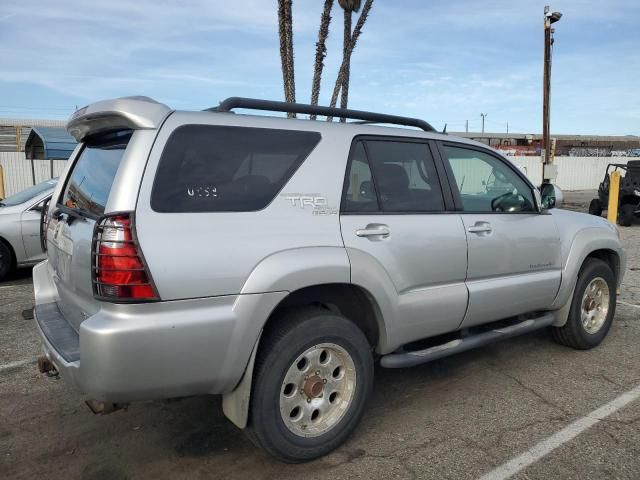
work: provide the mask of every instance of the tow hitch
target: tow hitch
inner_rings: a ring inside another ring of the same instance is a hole
[[[105,415],[122,409],[126,410],[129,404],[127,403],[118,403],[102,402],[94,399],[90,399],[85,402],[92,412],[97,415]]]
[[[57,369],[53,363],[45,356],[40,356],[37,361],[38,365],[39,372],[45,374],[49,377],[58,377],[59,373]]]

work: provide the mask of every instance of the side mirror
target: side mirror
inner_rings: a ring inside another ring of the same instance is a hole
[[[38,203],[38,204],[35,205],[29,210],[41,213],[44,209],[48,202],[49,198],[46,198]]]
[[[564,199],[564,195],[561,189],[555,184],[546,183],[541,186],[540,190],[541,196],[541,205],[543,209],[560,208],[562,205]]]

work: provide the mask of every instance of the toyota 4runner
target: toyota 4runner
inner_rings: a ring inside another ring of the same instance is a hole
[[[593,348],[605,338],[614,317],[617,291],[625,268],[625,255],[615,226],[595,216],[559,210],[559,190],[550,184],[540,193],[511,162],[483,144],[435,132],[427,121],[344,109],[234,98],[206,111],[176,111],[143,96],[97,102],[75,112],[67,129],[79,141],[42,220],[48,259],[34,267],[35,317],[45,354],[39,361],[41,371],[60,375],[77,388],[95,412],[106,413],[134,401],[204,394],[223,394],[223,412],[258,444],[281,461],[298,462],[316,458],[339,446],[356,427],[373,386],[374,360],[388,368],[414,366],[515,335],[549,327],[556,341],[577,349]],[[233,114],[237,108],[319,115],[356,120],[344,123]],[[387,128],[370,123],[396,124]]]

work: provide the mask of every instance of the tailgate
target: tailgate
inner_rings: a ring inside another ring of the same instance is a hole
[[[81,322],[98,310],[99,302],[94,299],[92,274],[93,262],[92,246],[95,224],[98,218],[104,214],[106,205],[110,195],[113,182],[131,137],[131,130],[123,130],[93,137],[84,143],[67,178],[57,203],[51,208],[52,216],[47,229],[47,252],[53,280],[57,288],[59,299],[58,305],[63,315],[77,332]]]

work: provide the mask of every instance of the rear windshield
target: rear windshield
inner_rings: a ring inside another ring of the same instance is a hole
[[[123,131],[100,136],[87,141],[80,154],[67,181],[61,203],[64,207],[93,216],[99,216],[104,214],[106,204],[115,176],[127,145],[131,137],[131,131]]]
[[[152,208],[158,212],[198,212],[253,211],[262,209],[269,204],[320,140],[320,134],[316,132],[200,125],[186,125],[175,130],[169,138],[161,157],[152,192],[151,201]]]

